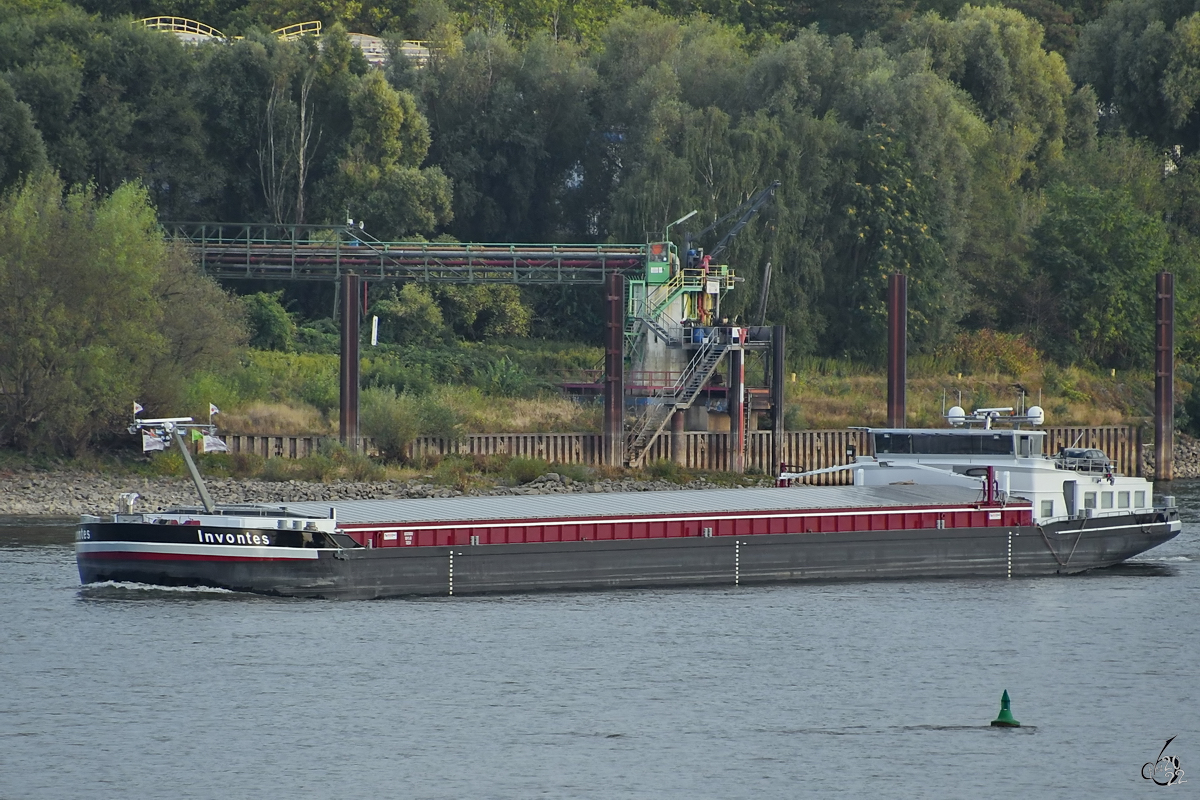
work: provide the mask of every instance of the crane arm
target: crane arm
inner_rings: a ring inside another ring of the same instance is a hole
[[[744,202],[732,211],[723,216],[699,233],[694,235],[686,234],[686,249],[690,249],[693,241],[700,239],[740,213],[738,220],[712,249],[707,255],[714,259],[724,251],[732,240],[746,225],[759,210],[773,195],[775,191],[780,185],[780,181],[776,180],[772,184]]]

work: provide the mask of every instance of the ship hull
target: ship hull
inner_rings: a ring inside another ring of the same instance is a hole
[[[444,546],[305,550],[291,547],[210,548],[153,541],[163,526],[95,522],[82,524],[76,555],[83,584],[108,581],[213,587],[283,596],[361,599],[390,597],[665,587],[750,585],[782,582],[983,577],[1005,578],[1075,573],[1116,564],[1175,537],[1181,528],[1176,516],[1150,513],[1063,522],[1041,528],[1034,525],[771,534],[650,539]]]

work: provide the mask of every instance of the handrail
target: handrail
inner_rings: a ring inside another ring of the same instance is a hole
[[[199,35],[222,39],[227,38],[223,32],[203,23],[188,18],[175,16],[156,16],[144,18],[134,22],[140,24],[145,28],[153,30],[160,30],[175,33],[183,33]]]
[[[271,31],[284,41],[291,41],[302,37],[306,35],[310,35],[320,36],[322,29],[322,23],[318,20],[305,22],[297,23]]]

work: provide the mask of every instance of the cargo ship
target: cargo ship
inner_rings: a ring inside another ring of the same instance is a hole
[[[777,582],[1063,575],[1114,565],[1175,537],[1182,526],[1172,497],[1154,503],[1152,484],[1141,477],[1116,475],[1107,459],[1042,454],[1044,432],[1020,427],[1043,421],[1039,408],[1017,415],[1011,409],[951,410],[948,429],[871,429],[872,454],[848,453],[847,464],[827,470],[781,472],[776,488],[321,502],[219,506],[211,501],[189,457],[203,505],[150,513],[135,512],[133,496],[123,495],[123,507],[110,518],[84,517],[77,531],[76,555],[81,581],[208,587],[284,596],[367,599],[389,597],[686,586],[737,586]],[[804,478],[835,469],[852,473],[849,486],[803,485]],[[182,420],[149,420],[177,441],[183,453]]]

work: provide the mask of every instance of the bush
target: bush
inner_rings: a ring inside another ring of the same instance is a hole
[[[300,384],[298,394],[300,399],[325,413],[329,412],[340,407],[340,383],[337,375],[332,373],[325,372],[312,375]]]
[[[233,477],[241,479],[253,477],[261,473],[265,460],[262,456],[254,453],[241,452],[229,454],[229,468]]]
[[[440,485],[451,486],[460,491],[465,491],[480,483],[479,478],[474,469],[474,462],[471,458],[455,455],[449,455],[442,459],[435,468],[432,475],[433,482]]]
[[[375,301],[373,309],[380,319],[380,337],[383,341],[402,344],[416,344],[442,339],[445,329],[442,312],[427,288],[410,283],[398,288],[393,284],[384,297]]]
[[[556,463],[551,465],[552,471],[557,472],[564,477],[568,477],[575,481],[582,482],[591,480],[592,474],[586,466],[579,464],[562,464]]]
[[[155,474],[166,476],[181,476],[187,474],[187,469],[182,455],[176,446],[172,446],[165,450],[154,452],[151,458],[151,467]]]
[[[409,445],[419,431],[420,419],[408,396],[398,395],[391,387],[372,387],[364,390],[360,396],[359,422],[362,435],[373,439],[381,457],[388,461],[399,462],[406,458]]]
[[[436,396],[428,396],[420,399],[417,406],[418,429],[422,435],[438,437],[445,439],[451,442],[458,442],[462,436],[462,419],[456,410],[443,402]]]
[[[434,372],[430,365],[421,363],[409,364],[394,358],[367,359],[362,370],[362,380],[366,386],[386,387],[391,388],[398,394],[403,393],[418,395],[426,395],[434,386]]]
[[[654,461],[647,465],[646,472],[651,478],[658,480],[664,480],[675,483],[682,483],[682,471],[678,464],[668,459],[660,459]]]
[[[242,300],[251,330],[250,345],[256,349],[286,351],[293,349],[296,330],[296,325],[282,303],[283,290],[271,293],[261,292],[245,296]]]
[[[294,478],[293,467],[292,463],[286,459],[277,457],[266,459],[261,471],[260,478],[267,481],[284,482]]]
[[[504,466],[503,475],[508,481],[515,485],[525,484],[550,471],[548,463],[541,459],[522,457],[514,457]]]
[[[296,461],[294,470],[297,479],[315,482],[327,482],[336,476],[338,466],[335,461],[331,458],[319,452],[311,456]]]
[[[480,388],[494,395],[515,397],[519,396],[524,397],[529,396],[544,388],[542,383],[529,374],[519,365],[506,355],[487,364],[477,373],[475,379]]]
[[[980,374],[999,373],[1018,377],[1038,367],[1041,359],[1036,349],[1028,343],[1023,335],[1002,333],[987,329],[959,334],[951,344],[939,353],[940,357],[948,359],[959,372]]]

